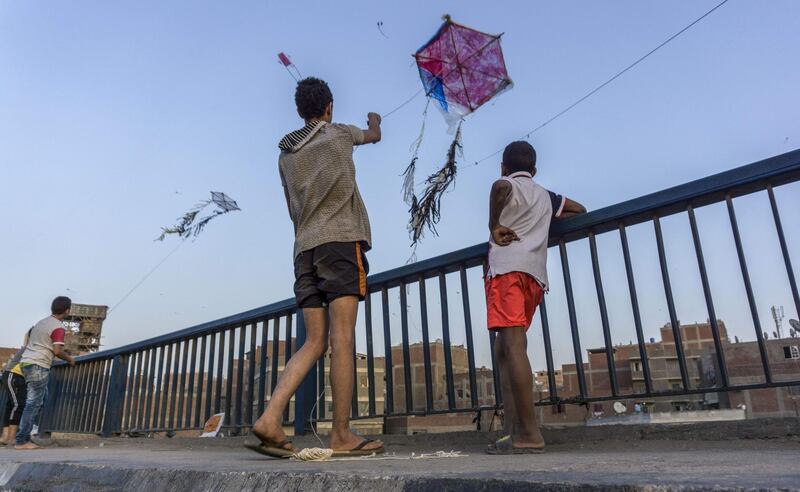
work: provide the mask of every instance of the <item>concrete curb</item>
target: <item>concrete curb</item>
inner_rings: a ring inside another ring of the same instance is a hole
[[[655,477],[636,484],[620,483],[611,476],[582,480],[580,476],[568,478],[542,474],[512,478],[488,477],[484,474],[446,477],[408,477],[380,474],[321,472],[224,472],[147,468],[122,468],[109,466],[43,463],[1,463],[0,468],[0,489],[6,491],[30,491],[53,490],[67,492],[88,490],[103,491],[150,492],[164,490],[179,492],[202,491],[240,492],[253,490],[272,492],[347,492],[355,490],[368,490],[372,492],[500,492],[545,491],[568,492],[578,491],[651,492],[713,490],[717,492],[755,490],[743,487],[714,484],[661,484]],[[756,490],[788,490],[784,488],[762,488]]]

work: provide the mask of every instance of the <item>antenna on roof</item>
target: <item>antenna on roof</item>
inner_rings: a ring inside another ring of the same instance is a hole
[[[775,338],[782,338],[782,322],[785,317],[784,310],[783,306],[777,307],[773,305],[771,309],[772,316],[776,326],[776,334]]]

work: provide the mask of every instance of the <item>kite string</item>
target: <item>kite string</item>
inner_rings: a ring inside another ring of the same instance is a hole
[[[719,3],[689,24],[668,38],[660,44],[614,75],[568,106],[525,134],[519,139],[528,139],[531,135],[568,112],[630,70],[660,49],[685,32],[728,2],[730,0],[724,0]],[[485,161],[501,153],[503,149],[500,149],[474,162],[473,166],[476,166]]]
[[[186,238],[183,238],[173,250],[172,250],[161,260],[141,279],[112,307],[107,311],[110,313],[126,300],[135,291],[162,265],[186,242]]]
[[[424,92],[424,89],[420,89],[409,98],[401,104],[387,113],[382,115],[382,120],[390,116],[394,113],[398,111],[413,101],[419,95]]]

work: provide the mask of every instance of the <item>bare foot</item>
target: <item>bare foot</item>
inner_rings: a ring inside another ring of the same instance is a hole
[[[354,449],[365,440],[364,438],[355,434],[349,430],[345,432],[335,432],[331,434],[330,443],[331,448],[335,451],[349,451]],[[383,442],[379,440],[375,440],[364,445],[361,449],[366,451],[379,449],[383,447]]]
[[[14,448],[17,450],[36,450],[41,449],[41,447],[31,442],[26,443],[21,445],[17,444]]]
[[[537,433],[531,435],[527,435],[519,434],[512,436],[512,441],[513,447],[518,448],[528,448],[543,449],[545,446],[545,442],[541,433],[537,432]]]
[[[281,426],[272,424],[259,419],[253,427],[252,430],[253,434],[261,440],[264,444],[276,447],[278,444],[287,440],[287,436],[283,431]],[[280,448],[297,453],[297,450],[291,443],[287,442]]]

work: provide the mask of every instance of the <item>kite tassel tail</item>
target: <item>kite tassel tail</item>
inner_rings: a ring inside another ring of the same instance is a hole
[[[417,156],[415,155],[403,173],[404,180],[403,183],[403,198],[404,202],[410,205],[412,204],[412,200],[416,200],[414,195],[415,191],[414,187],[415,171]]]
[[[412,200],[415,199],[415,179],[416,163],[418,159],[418,154],[422,144],[424,135],[427,113],[430,102],[430,98],[428,98],[422,117],[422,123],[419,136],[417,138],[411,145],[410,151],[412,152],[412,160],[405,170],[402,175],[404,177],[403,186],[403,199],[405,203],[411,206],[412,204]]]
[[[444,195],[455,181],[457,170],[457,158],[460,154],[461,148],[461,127],[459,123],[455,137],[448,150],[446,162],[439,171],[429,176],[426,181],[426,187],[420,199],[415,198],[410,210],[409,232],[411,232],[412,246],[416,246],[423,234],[423,230],[426,226],[434,235],[438,235],[435,227],[441,216],[441,201]]]

